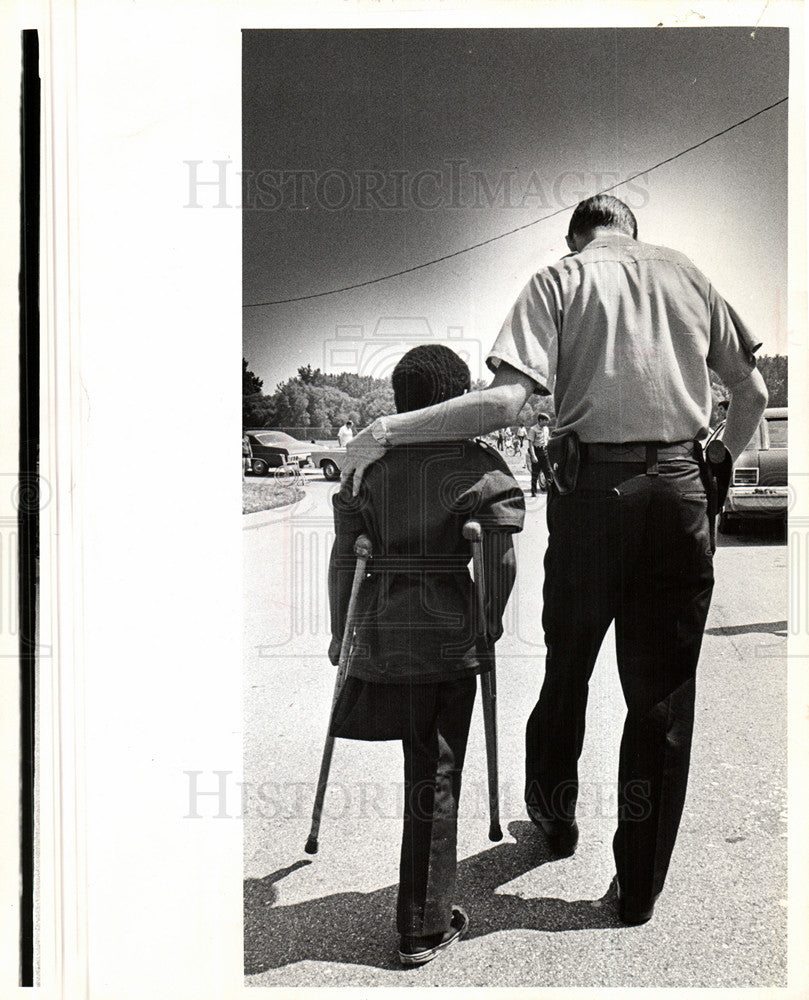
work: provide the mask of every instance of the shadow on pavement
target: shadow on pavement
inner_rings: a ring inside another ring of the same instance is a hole
[[[771,622],[755,623],[727,626],[720,626],[706,629],[704,634],[718,636],[736,636],[744,634],[761,633],[771,634],[787,638],[787,621],[781,621]]]
[[[399,970],[395,925],[396,884],[369,893],[345,892],[286,906],[275,906],[278,897],[277,882],[311,862],[299,861],[260,879],[246,879],[244,885],[245,974],[251,975],[305,960],[354,964]],[[458,889],[455,900],[470,912],[470,927],[466,940],[498,931],[515,929],[565,931],[623,927],[616,914],[614,881],[599,900],[567,901],[555,898],[525,898],[496,892],[498,887],[552,860],[542,837],[530,822],[514,821],[507,828],[517,843],[500,844],[458,863]]]

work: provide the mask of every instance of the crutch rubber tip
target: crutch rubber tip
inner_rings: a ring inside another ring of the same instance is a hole
[[[317,837],[313,836],[310,836],[307,841],[304,849],[306,853],[312,855],[318,853],[319,846]]]
[[[500,825],[496,824],[491,826],[489,832],[489,840],[493,842],[497,842],[503,840],[503,834]]]

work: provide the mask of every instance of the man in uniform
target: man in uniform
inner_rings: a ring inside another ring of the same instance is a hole
[[[648,921],[664,883],[685,798],[693,722],[696,666],[713,584],[713,525],[708,506],[716,485],[697,442],[707,437],[711,408],[710,367],[730,391],[721,468],[723,476],[754,433],[768,397],[753,355],[759,345],[739,318],[696,267],[679,252],[638,242],[635,218],[625,203],[602,194],[578,204],[571,219],[567,240],[571,255],[533,275],[510,311],[487,360],[496,374],[489,388],[414,414],[381,418],[355,440],[345,472],[357,475],[390,445],[440,435],[442,439],[484,433],[513,420],[531,392],[554,395],[559,444],[548,508],[549,539],[545,562],[543,623],[547,650],[544,684],[527,726],[525,795],[529,815],[559,854],[572,854],[578,838],[575,814],[589,677],[606,630],[615,621],[618,667],[627,709],[620,754],[618,826],[614,840],[620,918],[629,925]]]
[[[549,429],[549,415],[541,411],[536,414],[536,420],[527,432],[527,441],[528,445],[527,454],[531,479],[531,496],[536,498],[538,481],[542,472],[544,479],[544,485],[539,486],[542,490],[546,489],[551,477],[551,471],[546,458],[546,450],[550,434]]]

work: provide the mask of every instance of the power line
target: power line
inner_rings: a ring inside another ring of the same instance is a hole
[[[560,208],[544,216],[472,245],[399,271],[345,286],[301,296],[264,302],[244,304],[243,308],[253,308],[300,302],[365,287],[418,271],[477,249],[549,220],[576,207],[574,203]],[[745,124],[762,114],[786,102],[789,97],[785,97],[679,152],[612,185],[601,190],[596,194],[604,194],[664,166]]]

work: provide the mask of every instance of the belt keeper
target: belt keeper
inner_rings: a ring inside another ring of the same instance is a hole
[[[646,475],[651,476],[656,476],[659,474],[658,463],[658,452],[657,445],[653,443],[646,443]]]

